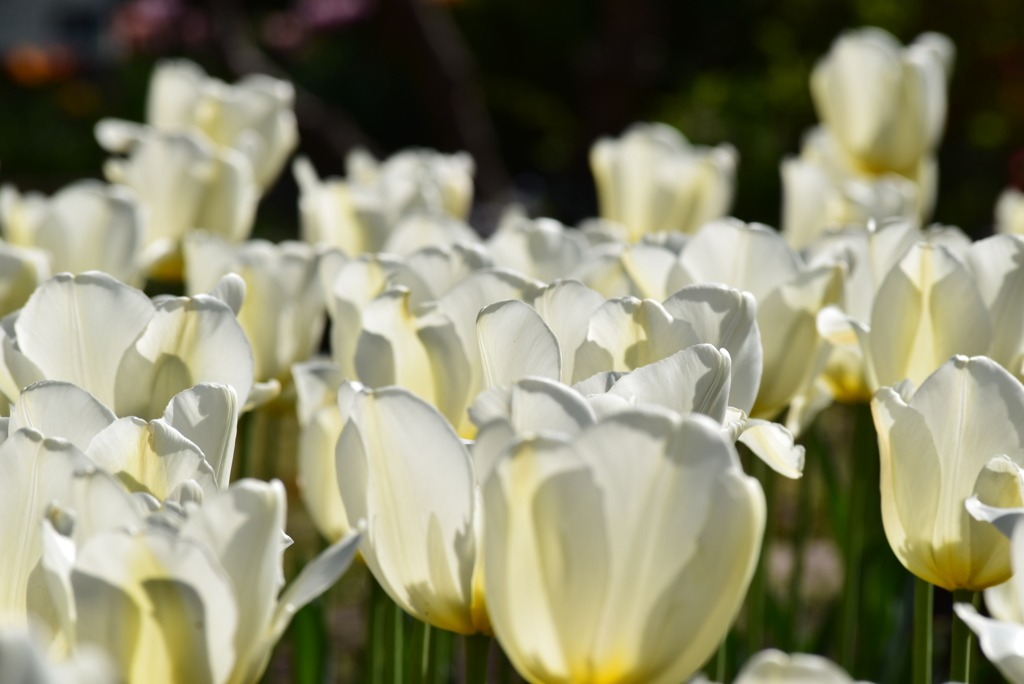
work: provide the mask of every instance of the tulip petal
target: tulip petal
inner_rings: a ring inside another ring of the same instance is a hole
[[[199,510],[190,516],[181,531],[182,537],[196,540],[210,550],[230,579],[238,607],[238,625],[234,635],[235,670],[252,674],[252,669],[262,667],[265,655],[259,647],[272,628],[277,596],[283,584],[282,558],[284,549],[281,544],[287,504],[283,485],[277,479],[269,483],[244,478],[223,492],[210,496]],[[242,676],[241,681],[253,681],[253,676]]]
[[[698,344],[676,353],[665,359],[642,367],[623,376],[607,392],[637,402],[660,405],[682,414],[695,412],[704,414],[721,423],[725,421],[730,395],[730,380],[731,360],[728,352],[719,350],[709,344]]]
[[[753,406],[760,386],[763,367],[763,356],[760,333],[757,323],[757,304],[752,295],[720,284],[698,284],[685,287],[668,298],[664,303],[665,310],[676,319],[682,319],[690,323],[700,341],[728,351],[732,361],[731,381],[729,405],[749,413]]]
[[[449,423],[432,407],[403,388],[393,387],[358,394],[337,446],[337,480],[349,520],[366,520],[367,525],[360,550],[372,573],[391,597],[409,613],[435,626],[465,634],[477,631],[471,616],[471,584],[475,554],[473,549],[474,481],[469,455]]]
[[[879,385],[890,386],[906,377],[918,386],[936,369],[955,354],[974,355],[987,353],[992,339],[990,320],[971,274],[964,265],[944,248],[923,243],[911,248],[880,286],[871,318],[870,353]]]
[[[803,446],[795,444],[793,434],[781,424],[755,419],[747,419],[738,440],[746,445],[759,458],[776,472],[791,479],[802,478],[805,458],[805,450]]]
[[[530,302],[557,338],[561,356],[561,381],[567,384],[571,382],[576,351],[585,338],[589,319],[604,303],[605,299],[596,292],[576,281],[560,280],[548,286]]]
[[[620,298],[606,301],[591,317],[585,340],[577,349],[573,374],[573,383],[579,382],[599,372],[632,370],[660,360],[700,342],[692,326],[686,321],[673,319],[657,301]]]
[[[1024,625],[1002,622],[981,616],[972,605],[958,602],[954,607],[956,614],[977,635],[982,652],[1011,683],[1018,684],[1024,681]]]
[[[86,391],[72,384],[58,381],[45,381],[26,388],[22,393],[12,411],[8,430],[12,433],[22,428],[33,428],[47,437],[56,437],[68,440],[83,452],[87,450],[93,438],[117,419],[115,414]]]
[[[338,404],[338,390],[344,380],[340,370],[332,364],[318,361],[292,365],[292,373],[297,393],[297,409],[300,425],[296,480],[305,505],[319,532],[327,539],[335,541],[347,534],[350,527],[336,482],[335,449],[344,424]]]
[[[26,625],[27,611],[31,610],[44,620],[54,615],[44,587],[35,587],[30,580],[43,552],[39,523],[52,501],[67,501],[70,497],[74,475],[77,471],[89,469],[92,465],[82,452],[69,442],[58,439],[50,439],[31,429],[23,429],[11,434],[0,447],[0,463],[4,476],[0,482],[3,492],[0,496],[0,519],[6,522],[0,526],[0,555],[5,559],[0,565],[0,621]]]
[[[477,320],[477,336],[482,367],[483,390],[513,383],[526,376],[548,377],[558,381],[561,377],[561,360],[558,340],[534,308],[518,300],[506,300],[489,305],[481,310]]]
[[[855,684],[851,676],[838,665],[821,656],[801,653],[789,655],[774,649],[766,649],[754,655],[749,659],[735,679],[735,684],[775,684],[793,682],[814,682],[818,684]]]
[[[233,313],[237,316],[242,308],[246,295],[246,283],[237,273],[228,273],[220,279],[216,286],[209,292],[210,296],[223,302],[229,306]]]
[[[93,272],[75,276],[60,274],[47,281],[34,293],[14,324],[19,347],[47,379],[68,381],[88,391],[105,406],[116,407],[115,379],[121,359],[154,315],[154,307],[142,292],[123,284],[106,274]]]
[[[95,436],[85,453],[93,462],[116,476],[129,491],[150,493],[161,501],[167,499],[180,484],[188,480],[195,480],[208,496],[218,491],[215,473],[198,447],[160,419],[149,423],[134,417],[126,417],[116,421]]]
[[[1024,240],[1020,236],[1005,234],[981,240],[971,245],[965,258],[977,284],[978,292],[988,311],[993,329],[992,345],[988,355],[1020,378],[1024,372],[1022,365],[1024,330]]]
[[[189,298],[174,298],[160,302],[152,319],[140,336],[124,355],[117,372],[115,412],[121,415],[133,415],[148,419],[159,417],[175,395],[201,382],[212,382],[231,386],[239,400],[247,400],[253,384],[253,357],[251,347],[231,308],[219,299],[206,295],[199,295]]]
[[[237,399],[234,391],[230,386],[213,383],[200,383],[174,396],[164,411],[162,420],[199,448],[214,471],[218,488],[227,489],[234,454],[237,425]]]
[[[238,618],[230,581],[203,546],[159,530],[136,535],[114,530],[97,535],[81,549],[72,580],[77,607],[79,643],[96,645],[107,650],[118,665],[124,680],[170,684],[187,681],[199,684],[223,684],[231,672],[235,657],[233,641]]]

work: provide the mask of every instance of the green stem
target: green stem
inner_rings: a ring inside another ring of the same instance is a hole
[[[409,681],[413,684],[424,684],[427,680],[427,671],[430,651],[431,627],[422,621],[416,620],[413,625],[410,647],[410,660],[409,664],[410,672]]]
[[[487,684],[488,660],[492,639],[487,636],[478,634],[464,637],[466,684]]]
[[[851,483],[846,546],[846,573],[843,599],[841,608],[839,664],[850,671],[855,665],[861,595],[861,582],[865,535],[865,518],[870,487],[877,486],[877,482],[872,482],[876,455],[877,441],[869,406],[859,405],[855,407],[853,444],[850,456],[851,472]]]
[[[799,618],[801,614],[801,587],[803,583],[804,560],[808,538],[811,532],[811,492],[813,484],[812,464],[816,464],[821,454],[811,453],[805,464],[803,476],[798,483],[800,488],[798,499],[795,537],[793,545],[793,569],[789,585],[789,608],[788,625],[789,651],[794,652],[799,650]]]
[[[384,641],[386,645],[385,662],[385,684],[404,684],[404,659],[405,655],[404,644],[404,611],[387,596],[388,603],[385,613],[385,634]]]
[[[934,603],[934,587],[929,583],[919,578],[915,578],[914,624],[913,643],[912,684],[932,684],[933,615]]]
[[[367,663],[368,675],[364,679],[371,684],[385,684],[385,661],[387,646],[385,642],[386,618],[390,600],[377,582],[371,576],[370,607],[370,616],[368,628],[369,634],[367,649],[368,654]]]
[[[950,680],[965,684],[969,684],[971,671],[972,631],[957,615],[954,610],[953,617],[951,639],[951,657]],[[964,603],[975,604],[977,594],[968,590],[961,589],[953,591],[953,603]]]
[[[452,649],[454,642],[454,634],[449,631],[434,628],[431,634],[428,673],[430,684],[448,684],[450,675],[452,656]]]
[[[715,657],[714,666],[714,681],[720,684],[726,683],[727,669],[727,648],[728,634],[721,644]]]

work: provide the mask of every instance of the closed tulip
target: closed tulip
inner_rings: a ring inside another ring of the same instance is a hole
[[[893,386],[905,379],[917,386],[953,354],[980,355],[989,353],[993,337],[992,323],[974,277],[967,265],[943,244],[925,241],[912,245],[889,271],[876,291],[868,325],[847,317],[836,316],[834,310],[823,312],[819,322],[822,332],[837,344],[847,344],[857,339],[864,357],[867,386],[871,391],[884,386]]]
[[[913,44],[905,48],[890,34],[878,28],[863,28],[843,33],[834,43],[828,54],[817,63],[811,77],[811,92],[818,115],[845,153],[860,167],[872,173],[891,171],[909,176],[914,175],[914,167],[935,149],[945,126],[947,103],[947,80],[952,69],[955,48],[948,37],[935,33],[923,33]]]
[[[103,271],[126,283],[139,286],[147,266],[143,246],[145,224],[143,214],[130,191],[123,187],[85,179],[66,186],[49,198],[37,193],[20,194],[12,185],[0,189],[0,223],[5,241],[13,245],[42,249],[47,254],[52,272],[81,273],[92,270]]]
[[[252,229],[259,192],[249,160],[239,151],[228,148],[217,148],[200,135],[186,132],[163,132],[150,129],[133,130],[128,133],[111,129],[106,121],[97,126],[97,136],[101,141],[107,138],[125,137],[128,141],[118,146],[128,154],[126,158],[110,158],[103,169],[109,182],[126,186],[132,190],[139,205],[143,209],[145,222],[144,250],[150,257],[155,274],[165,279],[182,279],[180,242],[190,230],[203,229],[221,236],[231,242],[240,242],[249,236]]]
[[[635,242],[647,234],[665,232],[695,233],[702,225],[727,213],[732,202],[738,154],[730,144],[723,144],[713,148],[692,146],[680,132],[666,124],[633,124],[619,139],[603,138],[594,143],[590,152],[590,166],[596,182],[601,217],[625,225],[629,241]]]
[[[232,387],[240,406],[260,403],[273,393],[274,387],[253,383],[252,350],[235,316],[244,299],[244,284],[236,274],[224,277],[213,294],[151,300],[141,292],[102,273],[91,272],[75,276],[61,273],[39,287],[22,310],[4,320],[2,327],[4,363],[0,376],[0,387],[8,398],[15,401],[24,387],[42,380],[61,380],[80,386],[120,416],[134,416],[148,420],[160,417],[170,400],[180,392],[202,382],[215,382]]]
[[[250,159],[258,185],[265,190],[274,182],[298,142],[298,130],[294,111],[294,89],[291,83],[260,74],[250,74],[232,85],[208,76],[199,65],[185,59],[159,61],[151,76],[147,101],[147,123],[159,130],[171,132],[200,131],[215,144],[240,151]]]
[[[887,538],[896,556],[915,576],[946,589],[981,590],[1006,581],[1011,573],[1008,543],[995,529],[970,517],[963,504],[974,495],[986,504],[1003,507],[1022,506],[1019,477],[1024,460],[1024,440],[1017,429],[1024,417],[1024,385],[989,358],[956,356],[941,366],[915,390],[907,383],[878,390],[871,404],[879,440],[881,463],[882,516]]]
[[[290,365],[309,359],[319,347],[326,319],[326,311],[319,276],[320,256],[315,248],[302,242],[291,241],[275,244],[261,240],[254,240],[235,246],[216,236],[205,234],[193,234],[185,242],[187,292],[191,295],[207,292],[215,288],[220,279],[229,273],[237,273],[245,282],[245,300],[238,312],[238,320],[253,349],[255,379],[260,382],[288,382]]]
[[[528,681],[538,684],[606,684],[642,681],[657,684],[683,681],[696,672],[718,646],[738,612],[758,558],[765,521],[764,495],[757,481],[744,475],[734,448],[715,421],[699,415],[681,417],[639,410],[617,414],[591,425],[570,440],[554,435],[522,440],[503,455],[484,484],[483,581],[493,631],[516,668]]]
[[[480,513],[476,500],[474,471],[468,452],[449,422],[434,408],[402,387],[356,391],[348,418],[337,444],[337,482],[348,519],[367,521],[360,552],[377,581],[393,600],[411,615],[436,627],[464,634],[490,631],[482,589],[477,578]]]

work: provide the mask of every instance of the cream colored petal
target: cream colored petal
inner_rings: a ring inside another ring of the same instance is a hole
[[[0,447],[0,468],[4,474],[2,481],[3,493],[0,497],[0,518],[5,522],[0,528],[0,554],[5,559],[0,565],[0,624],[26,625],[29,610],[46,622],[56,617],[44,586],[35,586],[32,579],[43,552],[40,525],[43,515],[53,501],[68,501],[75,472],[90,468],[91,464],[82,452],[69,442],[57,439],[50,439],[31,429],[23,429],[11,434]]]
[[[327,539],[335,541],[344,536],[351,528],[338,490],[335,466],[335,448],[344,423],[338,404],[338,390],[344,378],[334,364],[320,361],[312,361],[302,364],[296,364],[291,368],[297,392],[297,409],[300,425],[297,461],[297,483],[305,505],[319,532]]]
[[[746,445],[759,458],[766,463],[776,472],[791,479],[802,478],[805,458],[805,450],[803,446],[795,444],[793,434],[785,427],[777,423],[754,419],[748,419],[738,440]]]
[[[245,412],[255,409],[268,403],[280,395],[282,390],[281,383],[276,379],[271,379],[265,382],[254,382],[248,396],[242,411]]]
[[[480,311],[477,321],[477,336],[482,366],[482,384],[484,389],[510,384],[526,376],[539,376],[559,380],[561,376],[561,358],[558,340],[534,308],[518,300],[508,300],[489,305]]]
[[[441,414],[407,390],[396,387],[358,394],[337,446],[337,477],[348,520],[366,520],[366,527],[360,551],[377,580],[393,599],[412,615],[435,626],[465,634],[476,632],[471,613],[471,580],[475,562],[474,542],[472,533],[474,514],[474,478],[469,456],[457,435]]]
[[[729,400],[729,405],[748,413],[753,406],[760,386],[763,364],[763,354],[761,346],[761,337],[757,322],[757,303],[749,292],[743,292],[719,284],[698,284],[685,287],[664,301],[665,310],[675,318],[685,320],[692,326],[699,340],[727,350],[732,360],[732,376]]]
[[[687,244],[680,257],[680,262],[691,283],[721,283],[737,289],[751,292],[759,303],[778,286],[800,273],[801,260],[779,233],[768,227],[757,223],[746,224],[735,219],[724,219],[704,226]]]
[[[198,447],[214,471],[218,487],[222,489],[227,488],[234,454],[238,411],[236,394],[230,386],[214,383],[200,383],[174,396],[165,409],[162,418],[164,422]]]
[[[604,296],[575,281],[562,280],[552,283],[530,301],[557,339],[561,355],[561,381],[568,384],[572,379],[576,350],[586,337],[588,322],[593,313],[604,304]]]
[[[129,491],[150,493],[161,501],[168,498],[177,487],[187,480],[195,480],[208,496],[218,491],[216,475],[198,447],[160,419],[148,423],[135,417],[126,417],[114,422],[95,437],[85,453],[93,462],[116,476]]]
[[[94,437],[117,419],[115,414],[86,391],[72,384],[58,381],[45,381],[29,387],[21,394],[12,411],[8,432],[13,433],[22,428],[33,428],[45,436],[66,439],[82,451],[86,451]]]
[[[467,389],[470,369],[466,361],[466,351],[461,345],[455,330],[449,321],[435,312],[418,317],[409,309],[409,291],[396,288],[386,292],[365,307],[362,316],[363,328],[356,351],[355,364],[359,380],[371,387],[398,385],[406,388],[434,405],[456,426],[463,418],[468,394]]]
[[[843,298],[845,269],[842,264],[831,264],[810,269],[784,284],[759,303],[757,315],[763,351],[764,366],[757,399],[751,413],[752,417],[773,418],[799,394],[807,389],[824,369],[829,351],[818,334],[816,319],[819,311],[830,305],[839,303]]]
[[[673,319],[657,301],[621,298],[608,301],[598,309],[590,319],[586,339],[577,349],[572,382],[578,382],[600,372],[612,370],[617,371],[631,370],[658,361],[699,342],[693,327],[686,321]]]
[[[263,640],[271,629],[278,596],[283,584],[282,562],[284,550],[282,543],[287,505],[284,487],[277,479],[269,483],[246,478],[234,484],[227,490],[208,497],[201,508],[191,515],[181,530],[181,537],[194,540],[209,550],[230,579],[238,610],[238,625],[234,635],[235,664],[232,682],[249,682],[257,680],[264,663]]]
[[[461,241],[470,243],[479,241],[479,236],[470,226],[463,222],[446,216],[438,216],[426,214],[418,214],[405,217],[397,223],[385,243],[382,251],[401,256],[408,256],[422,249],[430,247],[450,247]]]
[[[988,314],[970,273],[964,265],[943,248],[926,244],[919,244],[910,250],[889,274],[879,289],[871,321],[870,352],[879,385],[890,386],[907,377],[917,386],[953,354],[977,355],[987,353],[992,339],[992,329]]]
[[[721,424],[695,413],[677,423],[669,417],[630,411],[605,420],[582,433],[575,441],[575,449],[585,455],[603,492],[611,557],[610,588],[592,653],[599,659],[595,671],[611,679],[614,672],[628,672],[658,684],[682,680],[694,672],[718,646],[738,610],[757,561],[765,517],[764,495],[756,481],[743,475],[733,446],[721,433]],[[621,458],[621,449],[628,448],[632,456],[628,464]],[[697,576],[702,578],[699,591],[694,591]]]
[[[156,530],[136,535],[117,530],[99,534],[81,549],[72,579],[78,614],[78,642],[103,647],[114,658],[125,681],[144,681],[156,684],[224,684],[232,670],[235,654],[233,644],[238,615],[229,579],[206,549],[191,540],[177,539],[163,531]]]
[[[231,308],[219,299],[206,295],[198,295],[191,298],[175,298],[159,302],[155,315],[131,348],[126,352],[117,372],[115,411],[120,415],[132,415],[148,418],[158,417],[176,394],[202,382],[213,382],[230,386],[240,400],[249,396],[253,383],[253,359],[251,347]]]
[[[76,276],[61,274],[50,279],[34,293],[14,324],[19,348],[47,379],[68,381],[85,389],[106,406],[115,407],[115,379],[122,357],[154,316],[154,307],[142,292],[125,285],[102,273],[89,273]]]
[[[721,423],[725,421],[727,409],[729,405],[731,360],[728,352],[719,350],[709,344],[698,344],[676,353],[665,359],[642,367],[622,377],[608,390],[609,394],[622,397],[632,402],[660,405],[682,414],[694,412],[704,414]]]
[[[580,262],[586,247],[586,240],[578,231],[568,228],[556,220],[548,218],[530,219],[523,216],[503,218],[497,230],[487,241],[488,250],[496,267],[513,270],[526,276],[545,282],[567,277]]]
[[[242,308],[246,297],[246,283],[237,273],[228,273],[218,280],[216,286],[209,292],[210,296],[223,302],[227,305],[237,317]]]
[[[479,428],[495,420],[506,420],[514,429],[517,434],[526,434],[553,431],[574,434],[584,427],[594,422],[594,417],[582,394],[554,380],[541,377],[527,377],[506,386],[501,386],[480,394],[470,411],[470,416]]]
[[[980,296],[988,311],[993,330],[992,344],[988,355],[1020,378],[1022,374],[1022,358],[1024,354],[1024,345],[1020,342],[1024,336],[1024,239],[1012,234],[1002,234],[978,241],[969,248],[965,259],[974,277]]]
[[[1015,581],[1013,579],[985,590],[984,595],[984,604],[987,612],[994,618],[1003,622],[1008,622],[1020,624],[1024,624],[1024,614],[1021,609],[1021,602]]]
[[[241,153],[234,150],[221,148],[211,161],[212,171],[202,200],[199,204],[192,228],[200,228],[222,236],[232,242],[240,242],[248,237],[252,229],[260,193],[250,161]]]

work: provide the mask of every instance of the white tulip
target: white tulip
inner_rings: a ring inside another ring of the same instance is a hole
[[[998,199],[995,210],[995,230],[999,233],[1007,233],[1024,234],[1024,193],[1012,187],[1004,190]]]
[[[414,213],[400,219],[395,225],[381,251],[405,257],[429,247],[451,247],[459,243],[468,244],[481,242],[478,234],[468,225],[459,219],[445,215],[425,213]]]
[[[80,386],[119,415],[158,419],[175,394],[206,381],[230,386],[241,404],[259,404],[275,391],[275,386],[254,384],[252,350],[235,316],[244,299],[244,282],[236,275],[225,276],[211,295],[151,300],[141,292],[102,273],[91,272],[75,276],[61,273],[39,287],[22,310],[4,319],[2,344],[4,372],[0,372],[0,388],[13,402],[24,387],[44,379],[61,380]]]
[[[48,198],[38,193],[21,194],[12,186],[4,186],[0,191],[0,225],[5,240],[10,244],[44,250],[48,256],[52,272],[80,273],[92,270],[103,271],[129,284],[140,285],[146,266],[142,254],[145,226],[142,212],[129,189],[92,180],[84,180],[70,184]]]
[[[805,249],[826,231],[852,224],[865,224],[871,219],[879,221],[890,218],[922,219],[930,210],[934,193],[934,174],[929,172],[931,161],[925,164],[924,171],[912,179],[890,172],[875,176],[859,174],[848,168],[838,152],[834,141],[824,129],[817,128],[808,135],[800,157],[784,159],[780,166],[783,188],[782,233],[795,249]]]
[[[685,680],[697,670],[717,648],[739,609],[758,558],[765,517],[764,495],[757,481],[744,475],[734,448],[715,421],[697,414],[680,418],[661,412],[629,411],[600,420],[568,440],[555,435],[520,440],[501,457],[484,484],[483,580],[488,610],[495,634],[518,671],[529,680],[549,684],[639,681],[668,684]],[[552,566],[550,553],[561,560]]]
[[[452,427],[437,410],[401,387],[357,391],[348,418],[337,445],[337,481],[348,519],[367,521],[360,551],[372,573],[388,595],[413,616],[434,626],[463,634],[490,631],[482,591],[477,578],[477,529],[480,512],[475,499],[474,471],[468,452]]]
[[[863,28],[843,33],[837,38],[828,54],[818,62],[811,76],[811,92],[820,118],[834,135],[846,154],[858,165],[872,172],[892,171],[906,175],[936,147],[945,125],[947,102],[947,83],[956,49],[947,36],[935,33],[923,33],[913,44],[905,48],[890,34],[878,28]]]
[[[963,505],[973,495],[989,506],[1022,507],[1020,483],[1024,474],[1024,440],[1017,428],[1024,419],[1024,386],[990,358],[955,356],[937,369],[916,391],[907,383],[878,390],[872,403],[881,456],[882,518],[889,544],[900,561],[918,577],[948,590],[963,589],[978,591],[1006,581],[1011,574],[1007,542],[992,528],[971,518]]]
[[[297,122],[293,111],[294,91],[291,83],[259,74],[249,75],[230,85],[207,75],[200,66],[186,59],[159,61],[151,76],[147,101],[147,123],[162,132],[200,132],[216,145],[234,149],[244,153],[251,163],[259,186],[264,190],[272,185],[298,142]]]
[[[287,382],[290,365],[309,359],[319,349],[326,318],[326,311],[319,276],[320,256],[313,247],[302,242],[290,241],[275,244],[262,240],[251,240],[236,246],[214,235],[197,233],[186,238],[184,245],[187,291],[191,296],[213,290],[221,278],[231,272],[237,273],[245,282],[245,301],[238,313],[238,319],[253,349],[255,380],[263,382],[274,380],[281,383]]]
[[[259,192],[249,161],[241,152],[228,148],[217,148],[204,138],[188,132],[160,132],[149,128],[124,134],[130,140],[123,146],[129,155],[125,158],[110,158],[103,169],[108,181],[130,187],[143,211],[145,223],[144,255],[146,262],[155,263],[156,273],[167,278],[181,278],[180,241],[190,230],[203,229],[219,235],[232,242],[239,242],[247,238],[252,229]],[[122,135],[120,131],[111,132],[112,122],[99,122],[96,135],[101,139]]]
[[[395,233],[392,247],[407,250],[423,244],[425,234],[444,237],[446,242],[468,238],[469,232],[465,225],[438,220],[422,219],[426,224],[406,223],[405,219],[423,214],[465,220],[472,201],[473,160],[465,152],[447,156],[432,150],[404,150],[380,163],[361,149],[350,153],[347,162],[347,177],[321,180],[310,162],[304,158],[297,159],[293,170],[300,188],[301,233],[304,241],[325,244],[339,249],[352,258],[364,253],[382,251]]]
[[[603,138],[593,144],[590,154],[590,163],[597,187],[601,216],[626,226],[631,243],[647,234],[663,232],[695,233],[704,223],[723,216],[728,212],[733,196],[738,155],[732,145],[724,144],[714,148],[693,147],[680,132],[666,124],[633,124],[619,139]]]
[[[1024,379],[1024,286],[1024,236],[1013,234],[1000,234],[971,244],[964,256],[988,315],[992,328],[991,346],[986,354],[1002,365],[1019,379]]]

